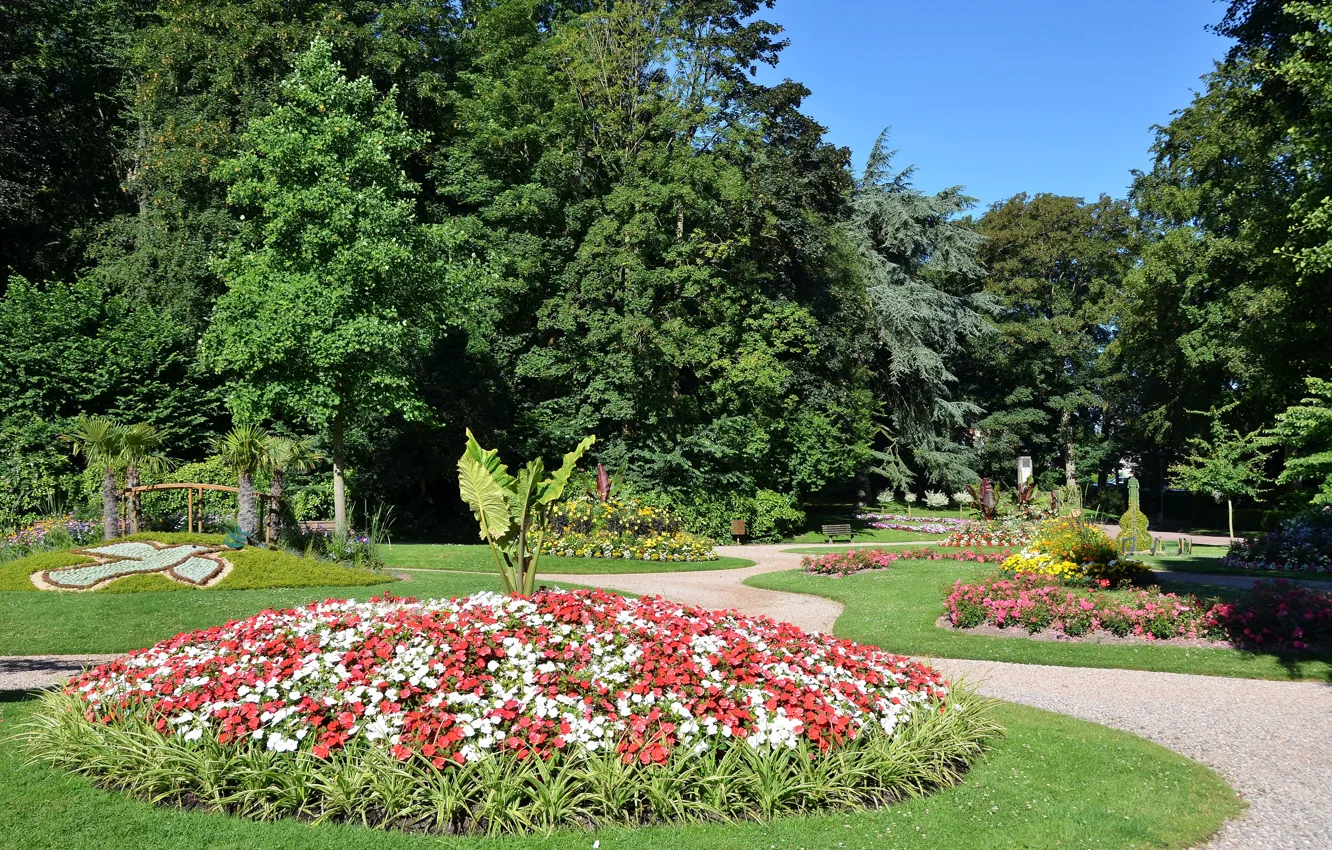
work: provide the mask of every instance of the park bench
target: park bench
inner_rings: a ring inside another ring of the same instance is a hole
[[[821,526],[821,533],[826,537],[828,542],[833,542],[833,537],[847,536],[852,542],[854,539],[854,531],[850,524],[830,524]]]
[[[335,528],[335,522],[332,520],[312,521],[308,520],[299,522],[299,526],[303,534],[309,534],[316,533],[328,535],[332,535]]]

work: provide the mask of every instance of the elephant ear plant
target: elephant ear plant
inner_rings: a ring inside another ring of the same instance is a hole
[[[547,477],[544,462],[539,458],[530,462],[513,476],[499,459],[497,450],[482,450],[469,428],[465,451],[458,464],[461,497],[471,508],[480,525],[480,536],[488,542],[500,573],[503,592],[512,595],[531,595],[535,589],[535,579],[551,507],[561,498],[577,462],[596,439],[592,436],[586,437],[575,449],[564,456],[562,465]]]

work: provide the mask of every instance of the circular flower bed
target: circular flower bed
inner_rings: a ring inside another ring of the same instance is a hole
[[[484,593],[452,600],[329,601],[182,635],[85,673],[46,698],[28,738],[39,757],[144,796],[262,817],[288,815],[449,832],[504,831],[673,820],[686,816],[767,817],[786,811],[883,803],[927,786],[953,781],[996,732],[980,700],[952,692],[938,673],[918,662],[769,620],[682,607],[655,597],[632,600],[593,591],[543,591],[527,599]]]

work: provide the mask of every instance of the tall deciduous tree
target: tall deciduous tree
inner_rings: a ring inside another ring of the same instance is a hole
[[[396,413],[410,419],[429,415],[414,386],[414,361],[429,351],[440,333],[444,317],[443,279],[430,229],[417,223],[414,208],[415,185],[403,172],[403,159],[422,144],[422,136],[409,130],[391,95],[380,97],[370,79],[347,80],[325,40],[317,38],[282,85],[274,110],[252,122],[235,157],[222,163],[218,173],[229,182],[228,201],[241,216],[241,235],[218,266],[228,290],[216,303],[203,344],[205,360],[233,380],[232,405],[244,417],[298,418],[327,433],[331,449],[336,529],[347,531],[345,477],[347,429],[352,422]]]
[[[985,240],[979,255],[988,272],[985,287],[1001,308],[994,318],[996,333],[977,339],[970,349],[968,387],[971,396],[990,412],[976,424],[985,436],[986,470],[1006,478],[1016,456],[1031,453],[1045,469],[1058,470],[1064,485],[1075,485],[1080,460],[1103,475],[1116,459],[1109,442],[1116,425],[1113,394],[1115,375],[1107,354],[1119,322],[1124,277],[1135,261],[1136,226],[1128,203],[1103,196],[1094,203],[1067,196],[1022,193],[992,206],[977,224]]]
[[[1257,498],[1263,493],[1266,481],[1264,466],[1269,456],[1262,448],[1264,440],[1261,431],[1241,432],[1227,426],[1221,418],[1234,404],[1219,408],[1213,408],[1206,414],[1210,421],[1209,438],[1190,438],[1191,451],[1181,462],[1172,466],[1171,471],[1175,485],[1192,492],[1227,500],[1229,536],[1234,539],[1233,500],[1239,497]]]

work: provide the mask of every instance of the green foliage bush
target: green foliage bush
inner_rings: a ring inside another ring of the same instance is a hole
[[[758,490],[752,497],[734,493],[718,494],[700,491],[685,495],[673,494],[669,497],[658,497],[664,502],[668,499],[683,528],[695,534],[722,540],[730,539],[732,520],[746,520],[750,539],[757,542],[774,542],[799,533],[803,528],[806,516],[792,496],[769,490]]]

